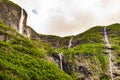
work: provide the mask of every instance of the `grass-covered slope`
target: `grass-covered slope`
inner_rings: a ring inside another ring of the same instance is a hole
[[[44,48],[44,45],[41,44],[40,48],[37,47],[37,44],[35,47],[35,42],[34,40],[34,44],[28,39],[24,37],[14,30],[0,22],[0,80],[72,80],[72,78],[58,68],[57,65],[56,65],[45,60],[44,61],[45,53],[49,52]]]

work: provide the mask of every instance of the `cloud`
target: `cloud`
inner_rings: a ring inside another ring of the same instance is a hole
[[[32,11],[34,14],[38,14],[37,10],[36,9],[32,9]]]

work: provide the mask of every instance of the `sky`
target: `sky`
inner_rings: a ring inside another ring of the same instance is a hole
[[[11,0],[20,6],[27,11],[28,17],[27,21],[27,25],[31,26],[35,31],[39,33],[44,34],[63,36],[75,35],[83,32],[87,30],[92,27],[97,26],[104,26],[109,25],[115,23],[120,23],[120,0]]]

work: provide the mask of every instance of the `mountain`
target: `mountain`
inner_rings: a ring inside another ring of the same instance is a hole
[[[27,14],[24,9],[13,3],[8,0],[0,0],[0,80],[111,80],[120,80],[120,48],[120,24],[114,24],[107,26],[97,26],[90,29],[80,34],[72,36],[62,37],[51,35],[38,34],[38,33],[34,31],[31,27],[26,25],[27,18]]]

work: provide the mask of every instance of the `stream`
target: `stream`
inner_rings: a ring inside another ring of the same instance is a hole
[[[109,52],[109,68],[110,72],[111,80],[115,80],[113,78],[113,74],[112,61],[112,54],[111,45],[109,41],[107,31],[105,26],[104,29],[104,35],[107,48],[108,46]]]

